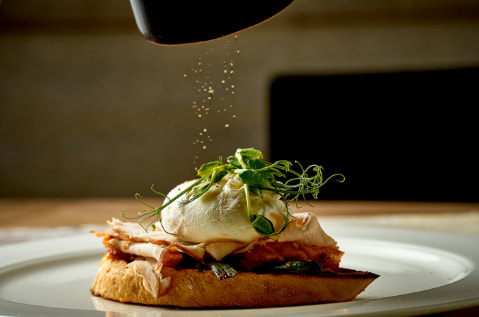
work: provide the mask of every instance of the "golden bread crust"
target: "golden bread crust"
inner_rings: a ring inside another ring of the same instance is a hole
[[[330,302],[339,302],[352,300],[370,284],[378,276],[372,273],[348,270],[337,274],[326,274],[322,276],[314,276],[283,274],[257,274],[250,272],[240,272],[235,277],[218,280],[212,271],[201,271],[194,269],[183,269],[179,270],[169,267],[163,267],[162,272],[163,278],[171,277],[171,282],[168,288],[156,298],[149,293],[143,286],[143,277],[135,273],[125,260],[107,260],[102,263],[91,290],[94,295],[121,302],[160,306],[197,307],[269,307]]]

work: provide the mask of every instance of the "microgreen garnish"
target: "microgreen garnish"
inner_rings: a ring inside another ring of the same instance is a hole
[[[342,174],[334,174],[323,180],[322,167],[317,165],[311,165],[304,169],[300,163],[294,162],[299,166],[300,172],[291,169],[292,162],[285,160],[281,160],[274,163],[270,163],[263,160],[263,155],[260,151],[253,148],[237,149],[235,155],[228,158],[225,164],[221,157],[216,161],[203,164],[198,171],[199,178],[175,197],[171,197],[161,206],[156,208],[144,202],[138,193],[135,198],[150,209],[140,211],[136,217],[127,217],[123,211],[123,217],[129,219],[137,219],[145,230],[154,229],[155,222],[159,222],[163,230],[168,233],[163,226],[161,219],[161,211],[189,191],[193,190],[193,193],[189,199],[180,201],[180,205],[186,205],[197,199],[207,192],[213,184],[220,182],[227,174],[237,174],[244,185],[244,190],[246,202],[246,211],[252,226],[259,235],[266,236],[272,236],[281,233],[286,227],[289,221],[289,214],[283,216],[284,220],[283,224],[279,230],[275,231],[273,224],[269,219],[261,215],[252,213],[251,202],[251,194],[263,198],[263,191],[268,191],[280,196],[287,208],[288,202],[297,202],[300,198],[306,200],[306,196],[311,194],[313,198],[318,199],[319,189],[334,177],[341,183],[346,179]],[[153,192],[165,198],[168,197],[152,188]],[[286,182],[280,182],[276,178],[285,178]],[[146,226],[141,223],[146,222]]]

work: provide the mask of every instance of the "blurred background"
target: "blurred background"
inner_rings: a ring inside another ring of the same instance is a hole
[[[204,43],[179,46],[158,46],[146,42],[138,32],[128,0],[92,0],[2,0],[0,4],[0,198],[81,197],[132,197],[137,192],[150,196],[150,185],[163,192],[183,181],[195,177],[195,169],[202,163],[233,154],[237,147],[255,147],[262,150],[268,160],[287,159],[318,163],[324,166],[326,175],[337,172],[346,174],[347,183],[326,187],[321,199],[478,201],[477,124],[479,49],[479,0],[297,0],[285,11],[270,21],[232,36]]]

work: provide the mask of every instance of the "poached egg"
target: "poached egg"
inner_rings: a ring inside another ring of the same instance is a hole
[[[252,226],[248,217],[244,186],[238,175],[227,174],[220,182],[216,183],[203,195],[186,205],[180,203],[190,198],[193,194],[194,188],[162,210],[161,215],[162,224],[166,231],[182,236],[185,241],[197,243],[219,241],[236,241],[246,243],[254,241],[261,237]],[[251,193],[251,213],[261,215],[271,220],[275,230],[279,230],[288,214],[287,208],[284,203],[280,200],[280,196],[268,191],[263,191],[263,198]],[[181,184],[172,189],[168,194],[164,204],[191,185],[192,181]]]

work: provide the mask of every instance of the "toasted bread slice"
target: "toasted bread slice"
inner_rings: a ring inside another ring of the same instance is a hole
[[[195,269],[177,269],[165,266],[162,270],[163,277],[170,279],[169,286],[156,297],[146,290],[142,276],[136,273],[126,261],[120,260],[107,260],[102,263],[91,290],[93,294],[104,298],[121,302],[160,306],[195,307],[271,307],[330,302],[340,302],[352,300],[379,276],[373,273],[342,269],[338,272],[332,273],[323,273],[319,276],[284,274],[258,274],[250,272],[240,272],[234,277],[218,280],[212,271],[202,271]]]

